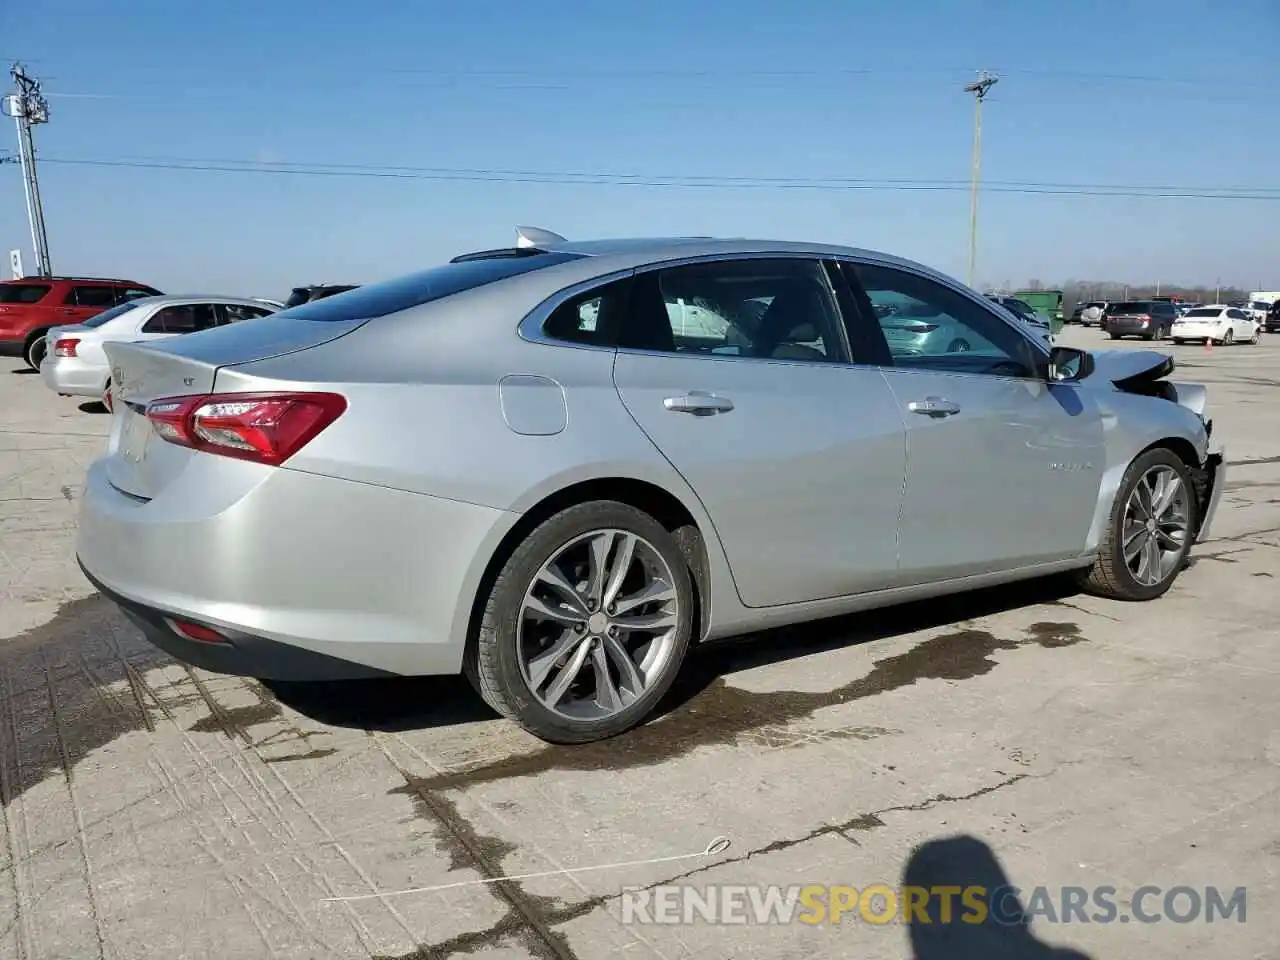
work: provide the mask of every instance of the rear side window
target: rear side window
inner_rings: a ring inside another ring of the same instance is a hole
[[[49,285],[41,284],[17,284],[11,283],[0,285],[0,303],[11,304],[36,304],[52,289]]]
[[[318,300],[285,310],[277,315],[309,320],[337,322],[368,319],[388,315],[504,279],[578,259],[584,255],[565,253],[545,253],[519,257],[474,260],[447,264],[414,274],[362,287],[333,298]]]
[[[139,305],[135,302],[127,302],[106,310],[83,322],[82,326],[92,328],[101,326],[113,319],[136,308]]]

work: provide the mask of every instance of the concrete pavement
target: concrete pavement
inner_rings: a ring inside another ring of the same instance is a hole
[[[36,958],[619,957],[890,958],[1042,957],[1046,941],[1101,959],[1184,956],[1280,957],[1280,924],[1267,909],[1280,872],[1280,658],[1275,641],[1280,548],[1280,336],[1254,347],[1174,347],[1180,379],[1204,382],[1233,466],[1213,536],[1166,599],[1142,606],[1107,603],[1043,582],[832,621],[716,645],[693,656],[665,717],[620,739],[580,748],[551,748],[490,715],[463,681],[449,678],[310,687],[268,686],[189,670],[155,650],[83,580],[72,558],[76,500],[85,466],[100,450],[108,416],[51,393],[16,361],[0,357],[0,957]],[[1247,920],[1052,923],[1042,909],[1027,939],[985,926],[942,946],[900,924],[626,924],[619,890],[678,878],[704,892],[716,884],[883,884],[952,882],[958,873],[1032,888],[1115,886],[1120,903],[1139,886],[1248,889]],[[1090,330],[1068,329],[1061,342],[1131,349]],[[700,856],[716,836],[731,841],[726,851]]]

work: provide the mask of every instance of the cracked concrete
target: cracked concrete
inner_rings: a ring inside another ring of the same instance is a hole
[[[1232,486],[1212,536],[1169,596],[1151,605],[1111,604],[1044,582],[744,638],[697,652],[660,720],[608,744],[553,749],[492,716],[461,681],[444,678],[302,688],[259,684],[186,669],[152,648],[82,580],[71,553],[78,486],[105,433],[107,416],[85,413],[0,359],[0,845],[0,957],[484,958],[733,957],[1044,957],[1044,943],[1064,943],[1097,959],[1186,955],[1274,956],[1280,925],[1263,909],[1280,869],[1280,706],[1273,694],[1280,665],[1273,638],[1280,522],[1270,487],[1280,482],[1280,444],[1269,408],[1250,403],[1280,356],[1280,337],[1251,348],[1170,350],[1195,362],[1184,378],[1209,383],[1217,430],[1229,446]],[[1245,924],[1032,924],[1032,938],[945,952],[901,926],[624,926],[619,891],[677,882],[703,889],[709,884],[899,884],[905,875],[948,879],[976,849],[1018,886],[1247,886],[1253,908]],[[717,855],[699,855],[719,835],[733,844]],[[1068,341],[1097,344],[1097,331],[1069,331]]]

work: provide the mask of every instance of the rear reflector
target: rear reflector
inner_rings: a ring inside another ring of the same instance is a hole
[[[285,393],[225,394],[173,397],[153,401],[146,407],[146,416],[159,436],[168,442],[215,454],[272,465],[283,463],[339,417],[346,409],[346,399],[340,395],[329,393]]]
[[[55,355],[59,357],[75,357],[77,354],[77,346],[80,341],[78,338],[60,338],[55,343]]]
[[[166,618],[169,625],[176,633],[188,639],[199,642],[218,644],[227,644],[228,640],[214,629],[201,625],[171,618]]]

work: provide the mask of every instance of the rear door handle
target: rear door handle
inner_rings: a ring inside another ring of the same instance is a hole
[[[687,413],[697,416],[708,416],[732,411],[734,406],[731,400],[701,391],[691,391],[689,394],[664,398],[664,406],[667,411]]]
[[[941,397],[928,397],[921,401],[912,401],[907,404],[908,411],[915,413],[935,417],[943,417],[958,414],[961,408],[958,404]]]

